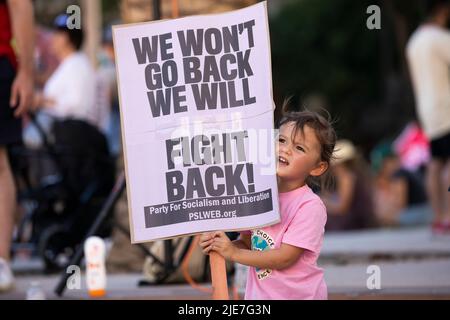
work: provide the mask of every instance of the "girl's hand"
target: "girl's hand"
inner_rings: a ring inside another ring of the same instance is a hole
[[[237,252],[238,248],[233,245],[233,244],[224,232],[214,232],[213,235],[212,244],[206,249],[212,250],[218,253],[223,256],[226,260],[228,260],[232,261],[233,259],[234,254]]]
[[[205,254],[209,254],[209,252],[211,249],[211,245],[214,239],[214,233],[212,232],[208,232],[210,233],[204,233],[200,236],[199,243],[200,247],[202,248],[202,252]]]

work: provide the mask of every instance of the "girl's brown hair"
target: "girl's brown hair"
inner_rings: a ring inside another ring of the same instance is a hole
[[[321,150],[320,155],[320,161],[323,161],[327,163],[328,167],[325,173],[319,177],[308,177],[306,181],[307,184],[312,187],[318,187],[322,189],[328,189],[332,182],[328,172],[333,155],[334,150],[337,137],[334,129],[331,123],[330,116],[327,112],[327,118],[326,118],[318,113],[306,110],[302,111],[286,111],[286,102],[283,108],[283,113],[277,127],[279,128],[283,125],[291,122],[295,123],[295,128],[293,134],[294,138],[299,129],[303,133],[305,125],[312,129],[313,129],[319,142]]]

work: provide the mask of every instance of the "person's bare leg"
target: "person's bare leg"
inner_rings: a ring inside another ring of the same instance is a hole
[[[434,217],[434,221],[437,222],[441,221],[444,215],[443,207],[442,188],[442,174],[444,166],[443,162],[436,159],[432,159],[428,165],[427,169],[426,180],[426,187],[429,200],[433,211]]]
[[[0,145],[0,257],[6,260],[10,260],[10,250],[13,226],[13,219],[16,203],[16,190],[11,170],[8,159],[6,148]]]

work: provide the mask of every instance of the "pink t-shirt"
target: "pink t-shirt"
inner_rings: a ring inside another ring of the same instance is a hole
[[[281,215],[281,222],[275,225],[251,231],[251,240],[252,250],[264,250],[277,249],[284,243],[305,249],[296,263],[288,268],[281,270],[258,269],[250,266],[246,288],[245,299],[255,300],[260,299],[289,299],[293,300],[308,299],[327,299],[327,290],[322,269],[317,266],[317,260],[319,256],[322,244],[327,215],[325,207],[321,199],[306,185],[297,189],[284,193],[279,193],[279,199]]]

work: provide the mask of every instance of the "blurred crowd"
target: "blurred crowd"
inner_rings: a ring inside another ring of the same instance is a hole
[[[35,59],[36,75],[35,93],[31,109],[35,113],[38,123],[48,132],[54,119],[74,118],[86,121],[101,131],[108,139],[109,146],[113,154],[117,155],[119,151],[119,128],[120,130],[118,103],[115,75],[114,55],[111,28],[106,28],[103,33],[101,49],[98,53],[98,64],[95,68],[82,49],[83,41],[85,37],[83,29],[69,29],[67,25],[68,15],[62,14],[55,18],[53,29],[47,29],[41,26],[36,28],[36,46],[34,55]],[[42,144],[40,134],[34,125],[26,123],[23,134],[24,142],[27,147],[36,148]]]
[[[322,197],[327,208],[329,216],[326,227],[328,231],[354,230],[381,227],[401,227],[429,225],[433,218],[431,209],[429,205],[424,180],[426,166],[430,156],[429,145],[422,131],[415,123],[411,123],[404,130],[400,136],[393,140],[382,141],[371,151],[369,162],[365,159],[360,150],[349,140],[341,140],[337,143],[331,170],[334,181],[332,190],[323,192]]]
[[[408,46],[408,59],[416,97],[418,121],[411,121],[396,137],[386,137],[376,145],[367,158],[352,141],[345,139],[339,140],[336,147],[331,170],[335,182],[330,190],[322,190],[320,194],[328,210],[328,221],[326,227],[328,231],[342,231],[381,227],[431,226],[434,233],[450,232],[449,170],[450,144],[450,33],[446,27],[450,19],[450,5],[448,1],[433,1],[428,18],[412,36]],[[22,112],[23,126],[20,133],[20,139],[2,140],[2,123],[0,123],[0,187],[10,186],[8,190],[0,192],[0,290],[9,288],[13,282],[9,267],[12,227],[11,215],[15,207],[11,202],[16,196],[11,180],[9,157],[4,147],[21,140],[28,150],[43,150],[54,141],[54,125],[65,120],[75,119],[88,125],[82,131],[92,130],[92,135],[84,137],[92,143],[98,135],[103,136],[107,146],[106,154],[114,160],[121,154],[120,121],[111,26],[105,28],[95,67],[83,50],[83,41],[86,36],[84,29],[68,29],[68,16],[64,14],[55,17],[52,29],[33,24],[33,18],[28,18],[29,29],[18,27],[18,17],[6,8],[19,1],[0,0],[0,66],[18,77],[23,75],[25,64],[15,65],[14,54],[7,45],[14,35],[18,39],[17,47],[22,50],[19,60],[26,56],[27,47],[21,43],[20,33],[33,31],[35,40],[32,49],[33,71],[27,70],[30,79],[34,79],[32,98],[29,104],[28,113]],[[41,186],[45,177],[46,189],[49,184],[49,174],[56,169],[46,161],[33,181]],[[2,77],[2,102],[10,99],[10,93],[6,94],[4,88],[14,88],[13,79],[18,79],[11,76],[7,85]],[[22,105],[29,94],[26,88],[18,86],[16,95]],[[79,200],[86,196],[85,190],[81,190]],[[21,126],[11,125],[10,133]],[[2,68],[1,77],[6,74]],[[19,105],[13,112],[23,107]],[[99,141],[95,148],[103,144]],[[74,173],[81,175],[82,170]],[[17,10],[25,14],[26,10]]]
[[[64,265],[68,260],[57,262],[58,258],[70,248],[71,253],[65,255],[70,257],[94,221],[113,186],[115,175],[115,163],[121,150],[120,123],[111,26],[105,28],[95,62],[83,50],[86,37],[85,28],[72,28],[67,13],[55,16],[51,27],[45,27],[34,21],[33,1],[13,0],[0,0],[0,201],[0,291],[11,289],[14,283],[8,260],[19,250],[16,246],[29,244],[45,260],[47,268]],[[98,231],[109,237],[111,229],[110,224]]]
[[[450,76],[450,34],[448,27],[450,20],[450,2],[443,0],[427,1],[427,17],[411,35],[406,46],[406,57],[415,98],[418,121],[413,121],[407,125],[398,137],[387,137],[372,150],[370,157],[370,171],[350,141],[340,141],[335,152],[336,159],[332,169],[337,181],[336,192],[324,195],[330,218],[327,225],[330,230],[341,230],[363,228],[373,226],[396,226],[431,225],[432,234],[448,234],[450,230]]]

